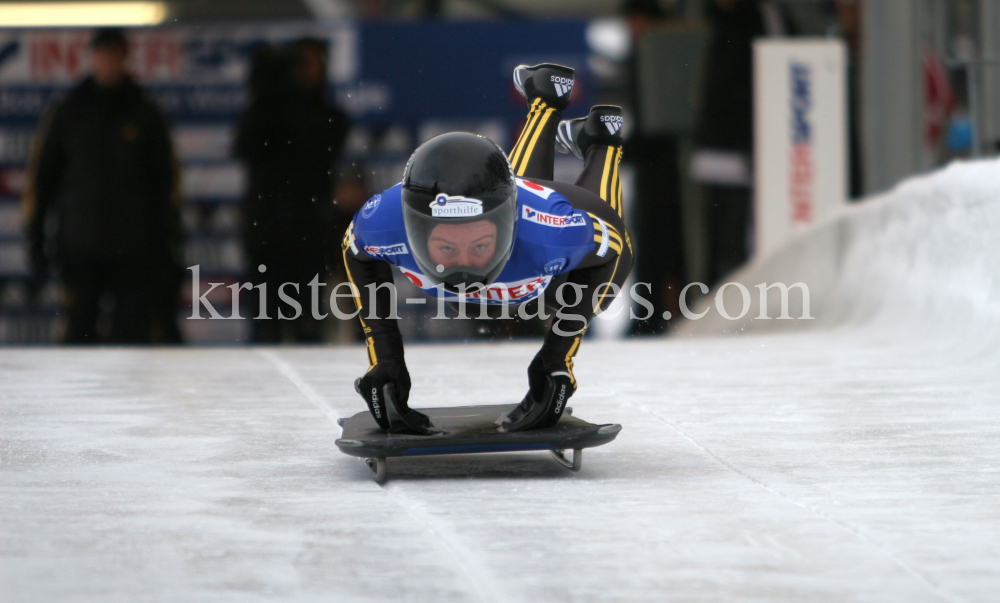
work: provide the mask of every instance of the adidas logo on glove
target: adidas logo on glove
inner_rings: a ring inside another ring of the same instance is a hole
[[[614,135],[619,131],[623,124],[623,117],[619,115],[600,115],[600,120],[607,128],[610,134]]]
[[[554,85],[558,97],[562,97],[571,92],[575,80],[554,75],[550,76],[550,80]]]

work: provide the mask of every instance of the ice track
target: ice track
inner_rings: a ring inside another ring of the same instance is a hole
[[[783,330],[708,320],[671,340],[586,343],[577,361],[581,390],[571,401],[577,415],[595,422],[621,422],[625,429],[614,443],[588,452],[582,473],[567,473],[541,452],[393,460],[390,482],[378,487],[361,463],[336,451],[337,419],[363,408],[351,385],[366,363],[361,348],[130,350],[0,350],[0,602],[36,601],[525,601],[957,601],[995,601],[1000,587],[1000,360],[997,348],[995,254],[974,255],[996,243],[1000,211],[995,162],[957,166],[901,188],[832,227],[839,235],[815,234],[789,258],[777,257],[740,275],[744,282],[812,279],[817,324]],[[520,398],[533,344],[413,346],[408,353],[416,406],[507,402]],[[810,270],[809,255],[832,240],[837,260]],[[947,230],[926,223],[924,198],[935,202]],[[992,190],[970,210],[962,186]],[[754,336],[706,337],[692,333],[740,330]],[[847,291],[862,277],[873,284],[861,297]],[[946,279],[943,287],[917,286],[928,278]],[[950,300],[962,313],[939,312]]]

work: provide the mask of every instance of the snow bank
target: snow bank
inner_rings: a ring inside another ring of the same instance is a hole
[[[874,336],[932,338],[939,344],[949,339],[955,344],[996,346],[1000,339],[1000,160],[955,163],[937,172],[906,180],[890,192],[845,209],[841,215],[810,230],[770,256],[759,259],[727,280],[743,284],[751,294],[748,313],[739,320],[728,320],[719,314],[714,290],[691,309],[696,312],[709,311],[702,319],[685,322],[681,334],[709,334],[789,331],[823,328],[863,328]],[[773,287],[767,294],[766,313],[771,319],[761,319],[758,284],[779,282],[789,286],[798,281],[808,285],[811,320],[802,320],[802,300],[799,289],[789,292],[789,314],[796,319],[780,320],[780,291]],[[729,315],[737,316],[744,306],[744,298],[738,286],[728,286],[721,295]]]

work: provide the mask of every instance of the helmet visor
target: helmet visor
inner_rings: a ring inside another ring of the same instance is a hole
[[[404,205],[403,209],[404,221],[413,256],[421,270],[434,282],[444,284],[447,289],[457,292],[471,292],[476,291],[492,283],[502,270],[511,252],[516,216],[509,206],[502,206],[476,216],[453,218],[428,216]]]

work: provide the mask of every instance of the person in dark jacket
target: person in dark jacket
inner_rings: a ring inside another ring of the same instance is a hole
[[[635,281],[649,285],[648,291],[639,290],[653,307],[650,311],[638,304],[633,304],[636,318],[631,321],[629,332],[631,336],[664,334],[671,323],[680,318],[679,293],[687,281],[684,253],[680,169],[677,138],[672,134],[646,132],[644,116],[651,108],[642,106],[641,100],[637,48],[643,36],[667,17],[658,0],[626,0],[620,8],[628,23],[633,41],[633,51],[627,63],[627,101],[635,117],[636,125],[624,146],[624,161],[635,167],[635,190],[632,202],[633,230],[636,252]]]
[[[235,153],[248,167],[249,183],[243,207],[243,244],[255,285],[266,284],[266,305],[261,309],[257,292],[251,296],[255,304],[253,336],[256,342],[278,342],[288,339],[301,342],[322,341],[321,325],[311,309],[309,283],[317,276],[320,281],[339,264],[339,240],[329,234],[345,230],[351,216],[333,202],[336,166],[350,126],[347,115],[325,100],[326,46],[321,40],[304,39],[285,47],[260,49],[255,57],[250,80],[252,102],[239,121]],[[292,320],[288,306],[278,315],[279,289],[285,283],[292,283],[279,291],[300,303],[303,312]]]
[[[181,227],[176,167],[166,118],[126,73],[127,40],[120,29],[99,30],[92,43],[93,53],[92,74],[46,112],[37,134],[31,155],[24,199],[29,255],[35,282],[43,280],[51,263],[56,265],[63,284],[67,319],[66,343],[180,343],[180,333],[174,316],[180,280]],[[110,325],[106,332],[99,328],[101,312],[111,302]],[[46,237],[54,223],[54,237]]]
[[[708,51],[696,150],[692,158],[692,176],[705,185],[709,245],[708,280],[714,284],[748,260],[751,246],[749,232],[752,222],[752,172],[753,120],[752,43],[756,37],[790,35],[792,23],[775,2],[764,0],[711,0],[705,9],[712,28],[712,37]]]

